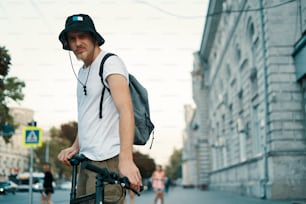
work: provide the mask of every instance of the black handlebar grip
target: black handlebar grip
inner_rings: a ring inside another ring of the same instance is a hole
[[[81,165],[82,168],[85,168],[99,174],[103,176],[105,176],[109,175],[109,172],[106,167],[102,168],[98,167],[92,164],[87,162],[88,161],[83,161]]]
[[[82,154],[77,154],[75,155],[71,158],[69,160],[70,164],[74,166],[79,164],[81,162],[87,158]]]
[[[127,177],[123,177],[121,180],[122,183],[124,183],[124,187],[133,191],[136,195],[140,196],[140,191],[141,193],[144,189],[143,185],[142,187],[141,185],[140,188],[139,192],[131,187],[130,184],[130,183]]]

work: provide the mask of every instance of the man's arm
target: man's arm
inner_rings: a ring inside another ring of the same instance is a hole
[[[119,74],[111,74],[107,79],[114,103],[119,113],[119,123],[120,143],[119,166],[119,171],[123,176],[127,176],[131,183],[133,188],[136,188],[136,190],[139,190],[139,186],[143,184],[142,183],[141,176],[139,170],[135,164],[133,160],[133,154],[134,128],[135,124],[134,119],[133,106],[127,81],[125,77]]]

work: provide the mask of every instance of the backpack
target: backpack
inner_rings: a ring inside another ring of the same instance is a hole
[[[153,131],[154,127],[153,123],[151,122],[150,115],[148,96],[147,91],[137,80],[132,74],[129,74],[129,87],[132,100],[134,113],[135,123],[135,128],[134,145],[145,145],[148,140],[149,140],[150,136]],[[102,107],[104,94],[106,88],[110,92],[109,88],[105,86],[103,79],[103,67],[106,60],[111,56],[116,55],[112,53],[107,53],[103,58],[100,65],[99,76],[101,77],[101,81],[103,85],[102,93],[100,102],[99,117],[101,120],[102,116]],[[151,149],[154,137],[153,133],[152,141],[150,147]]]

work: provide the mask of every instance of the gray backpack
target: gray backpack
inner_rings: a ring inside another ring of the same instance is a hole
[[[137,80],[133,75],[129,74],[129,86],[133,105],[135,121],[135,128],[134,145],[145,145],[149,139],[152,132],[153,132],[154,126],[150,118],[150,113],[148,97],[147,91]],[[103,58],[100,65],[99,75],[100,75],[103,86],[102,93],[100,101],[99,118],[102,118],[102,107],[104,94],[106,88],[110,92],[109,88],[105,86],[103,79],[103,67],[106,60],[111,56],[116,55],[112,53],[107,53]],[[150,148],[151,148],[153,142],[154,136],[153,134],[151,145]]]

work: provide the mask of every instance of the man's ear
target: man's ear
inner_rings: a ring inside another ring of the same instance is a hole
[[[90,33],[90,36],[91,34],[93,44],[98,46],[99,48],[99,44],[98,41],[93,34],[94,33]]]
[[[97,39],[95,38],[94,37],[94,42],[95,46],[99,47],[99,44]]]
[[[97,40],[95,38],[95,42],[94,42],[97,47],[99,47],[99,44]]]
[[[64,47],[67,47],[70,51],[71,49],[67,40],[64,42]]]

